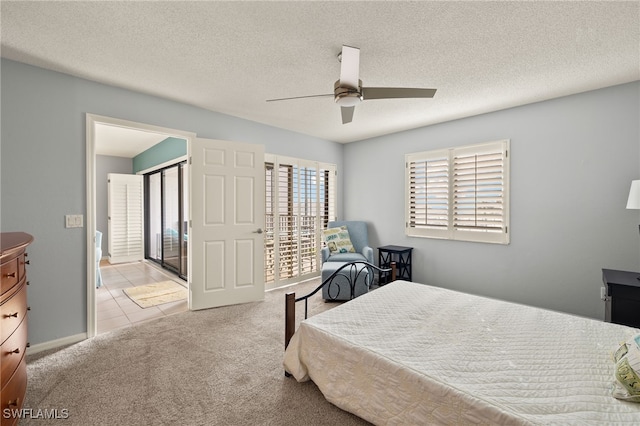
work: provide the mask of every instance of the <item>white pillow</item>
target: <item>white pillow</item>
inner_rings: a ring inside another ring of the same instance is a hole
[[[640,333],[624,343],[614,352],[613,357],[616,364],[614,374],[615,379],[612,394],[615,398],[627,401],[636,402],[640,402]]]
[[[328,228],[323,231],[323,235],[326,246],[329,248],[331,254],[342,253],[354,253],[355,250],[351,242],[347,227],[343,225],[337,228]]]

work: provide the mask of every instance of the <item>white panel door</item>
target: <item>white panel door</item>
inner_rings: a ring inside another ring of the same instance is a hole
[[[195,138],[189,146],[190,165],[189,170],[191,194],[190,199],[191,225],[189,235],[189,284],[190,290],[189,307],[193,310],[264,300],[264,243],[262,230],[264,226],[264,147],[259,145]]]
[[[140,261],[144,259],[143,192],[143,177],[139,175],[117,174],[110,173],[108,177],[108,259],[110,263],[118,263]]]

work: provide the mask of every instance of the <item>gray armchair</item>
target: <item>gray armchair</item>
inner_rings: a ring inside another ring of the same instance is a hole
[[[323,247],[321,251],[321,259],[323,264],[326,262],[339,262],[366,261],[373,264],[373,249],[368,244],[368,234],[366,222],[362,221],[336,221],[328,223],[328,228],[333,228],[342,226],[346,226],[352,243],[356,252],[354,253],[338,253],[330,254],[329,247]]]

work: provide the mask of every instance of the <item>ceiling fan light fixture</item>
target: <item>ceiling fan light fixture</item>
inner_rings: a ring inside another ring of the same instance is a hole
[[[358,105],[362,100],[361,95],[357,92],[352,92],[348,93],[343,93],[335,96],[335,103],[342,107],[350,107]]]

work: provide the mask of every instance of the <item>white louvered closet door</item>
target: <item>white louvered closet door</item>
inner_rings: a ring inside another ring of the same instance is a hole
[[[144,244],[143,205],[144,201],[143,188],[143,179],[142,175],[108,174],[108,258],[110,263],[120,263],[144,260]]]

